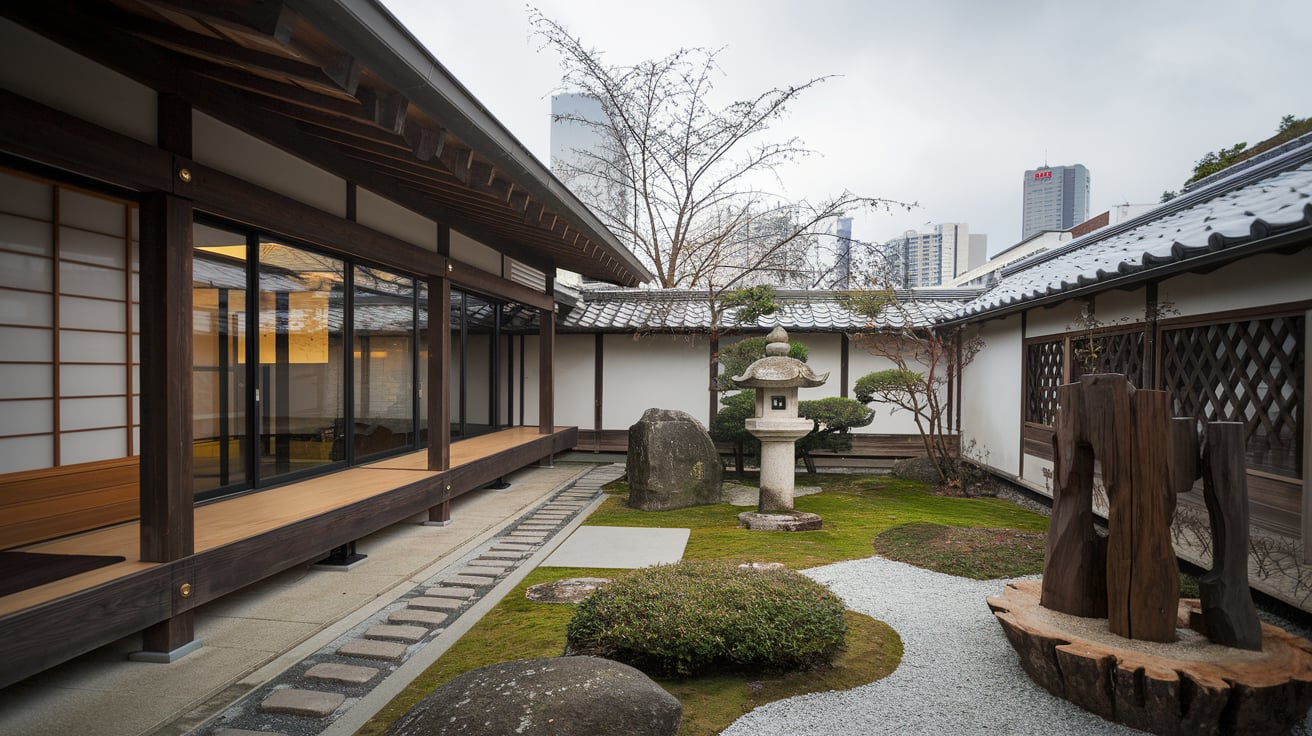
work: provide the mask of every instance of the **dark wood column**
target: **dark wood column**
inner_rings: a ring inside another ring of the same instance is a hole
[[[554,361],[555,313],[553,308],[545,308],[540,311],[539,368],[539,434],[551,434],[554,430]],[[554,295],[554,277],[549,274],[546,278],[545,292],[549,295]]]
[[[140,211],[140,352],[143,357],[141,368],[140,553],[142,561],[167,562],[181,559],[194,553],[194,536],[192,402],[192,256],[191,252],[192,202],[170,194],[156,192],[143,196]],[[184,611],[144,631],[143,649],[166,662],[195,638],[192,612]],[[181,587],[194,581],[175,580],[173,590],[175,611],[183,596]]]
[[[595,335],[594,352],[594,437],[599,445],[601,433],[603,429],[604,400],[604,334],[599,332]]]
[[[426,379],[428,390],[426,398],[428,415],[428,469],[444,471],[450,469],[451,419],[450,386],[451,320],[451,280],[443,273],[429,275],[427,279],[428,295],[428,330],[427,347],[429,359]],[[443,525],[450,523],[451,486],[444,481],[442,488],[441,502],[429,509],[428,524]],[[445,225],[438,225],[438,253],[446,260],[450,255],[450,227]]]
[[[849,398],[850,388],[850,345],[851,339],[848,334],[842,333],[840,336],[840,397],[845,398]]]

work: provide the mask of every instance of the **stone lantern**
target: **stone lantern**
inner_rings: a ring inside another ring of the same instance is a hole
[[[778,325],[767,337],[766,356],[750,365],[741,376],[732,377],[733,384],[741,388],[754,389],[756,393],[755,416],[746,420],[746,429],[761,441],[760,471],[760,490],[758,511],[740,514],[739,519],[748,529],[795,530],[819,529],[822,521],[818,515],[794,511],[795,442],[813,429],[812,421],[798,416],[798,388],[817,387],[825,383],[829,374],[818,376],[804,363],[788,356],[789,346],[788,334]]]

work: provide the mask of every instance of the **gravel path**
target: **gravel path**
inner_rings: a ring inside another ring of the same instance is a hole
[[[1094,734],[1137,734],[1142,732],[1110,723],[1046,692],[1028,678],[984,599],[1002,591],[1006,580],[976,581],[932,572],[897,562],[875,557],[813,568],[804,573],[832,588],[851,609],[889,623],[903,639],[904,659],[891,676],[859,688],[806,695],[767,704],[743,716],[722,733],[733,736],[876,734],[933,734],[937,736],[989,733],[1013,735]]]

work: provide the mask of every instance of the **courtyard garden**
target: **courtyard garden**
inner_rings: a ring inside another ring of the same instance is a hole
[[[820,492],[796,498],[797,509],[822,515],[825,526],[821,530],[785,534],[748,531],[737,526],[738,507],[725,504],[658,512],[637,511],[624,505],[629,490],[622,480],[606,488],[607,498],[585,523],[600,526],[685,528],[691,530],[683,560],[728,568],[747,563],[781,563],[790,571],[878,555],[949,574],[981,579],[1002,578],[1041,573],[1047,518],[999,498],[961,498],[935,494],[929,485],[890,477],[847,474],[821,474],[808,479]],[[849,610],[841,614],[846,631],[845,644],[827,663],[788,668],[712,666],[693,676],[680,676],[669,669],[647,672],[683,704],[682,734],[715,734],[758,705],[806,693],[850,689],[889,676],[902,660],[902,641],[897,632],[881,621]],[[533,571],[468,633],[358,732],[377,735],[436,687],[471,669],[512,659],[558,656],[564,652],[577,606],[530,601],[524,593],[533,585],[577,577],[625,578],[642,572],[590,568],[540,567]],[[674,652],[675,657],[699,655],[696,644],[688,644],[689,652]],[[817,636],[831,636],[833,627],[824,628]]]

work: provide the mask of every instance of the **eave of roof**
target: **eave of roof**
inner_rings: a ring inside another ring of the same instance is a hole
[[[603,281],[632,286],[652,279],[644,266],[375,0],[97,0],[46,0],[0,5],[1,14],[164,95],[174,95],[204,113],[437,222],[447,224],[535,269],[565,268]]]
[[[1137,218],[1090,234],[1003,268],[1000,281],[944,324],[971,322],[998,317],[1115,288],[1124,288],[1190,271],[1205,271],[1260,252],[1297,250],[1312,244],[1312,134],[1301,139],[1301,144],[1278,156],[1217,179],[1214,185],[1197,189]]]

